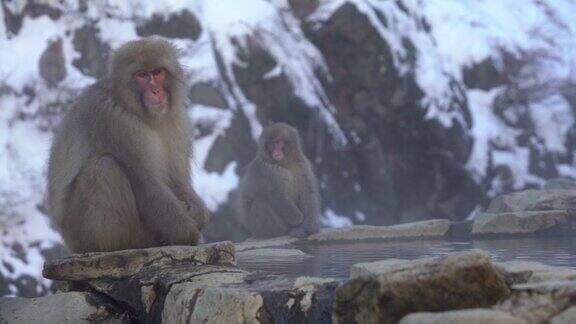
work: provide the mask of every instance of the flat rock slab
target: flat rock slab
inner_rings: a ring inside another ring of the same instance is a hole
[[[334,241],[355,240],[378,239],[390,240],[395,239],[418,238],[427,238],[444,237],[450,229],[450,220],[441,219],[401,224],[390,226],[379,226],[359,225],[341,228],[326,229],[322,229],[319,233],[312,235],[307,239],[310,241]]]
[[[68,258],[45,262],[43,272],[43,276],[48,279],[76,281],[103,278],[122,278],[131,276],[148,267],[176,266],[184,264],[189,265],[235,265],[235,248],[231,242],[219,242],[217,243],[195,246],[171,246],[143,249],[126,250],[111,252],[76,254]]]
[[[350,280],[364,275],[376,275],[386,273],[392,269],[396,267],[405,265],[407,263],[411,262],[410,260],[394,259],[388,259],[379,261],[354,264],[350,268]]]
[[[32,298],[0,298],[0,323],[21,324],[39,323],[52,324],[101,323],[123,323],[128,322],[128,316],[109,304],[100,297],[94,294],[79,292],[71,292],[52,295],[44,297]]]
[[[387,272],[377,275],[362,276],[347,282],[336,290],[334,305],[334,323],[395,323],[407,314],[417,312],[434,312],[468,308],[487,307],[493,305],[508,295],[510,291],[501,274],[491,262],[487,254],[479,250],[453,253],[440,257],[421,259],[395,265],[389,268]]]
[[[459,324],[463,323],[472,324],[526,324],[526,321],[505,312],[496,310],[480,308],[475,308],[436,313],[415,313],[405,316],[398,324]]]
[[[523,211],[499,213],[479,213],[476,217],[472,229],[472,235],[478,235],[503,234],[535,234],[552,228],[559,225],[568,223],[571,217],[567,211],[559,210],[551,211]]]
[[[544,189],[549,190],[576,190],[576,183],[574,180],[563,178],[553,178],[548,180],[547,180],[544,186]]]
[[[576,191],[572,190],[563,190],[559,189],[549,190],[539,190],[532,189],[513,193],[499,196],[493,199],[486,211],[488,213],[499,213],[523,211],[565,210],[572,210],[576,209]]]
[[[331,323],[331,309],[333,293],[337,283],[320,279],[313,280],[307,279],[305,284],[293,282],[289,280],[270,277],[262,277],[253,285],[246,282],[242,284],[211,286],[197,286],[186,283],[174,285],[166,297],[161,319],[163,323],[324,323]],[[269,288],[261,290],[263,284]]]
[[[550,320],[550,324],[571,324],[576,323],[576,306],[571,306],[571,307],[559,314],[555,316]]]
[[[525,320],[515,317],[508,313],[501,311],[486,309],[469,309],[465,310],[458,310],[445,312],[433,313],[427,312],[410,314],[403,318],[398,324],[458,324],[462,323],[477,324],[526,324]]]
[[[237,259],[241,261],[241,260],[246,259],[252,259],[257,258],[261,260],[264,259],[272,261],[279,260],[287,259],[294,260],[300,260],[305,259],[313,257],[297,249],[291,249],[269,248],[261,248],[263,249],[258,249],[242,251],[237,253]]]
[[[198,288],[189,289],[186,287],[174,287],[171,292],[166,299],[167,303],[162,314],[162,323],[256,323],[261,323],[260,319],[265,312],[263,299],[261,295],[255,292],[232,288],[207,287],[202,289]]]
[[[195,323],[199,322],[222,323],[282,322],[287,323],[298,322],[329,323],[334,292],[338,283],[330,279],[314,278],[292,278],[273,274],[253,273],[230,266],[181,264],[177,266],[161,267],[148,267],[130,277],[122,278],[105,277],[76,282],[74,289],[99,293],[106,296],[130,311],[130,315],[141,323]]]
[[[495,263],[497,267],[501,270],[507,279],[514,284],[529,283],[536,283],[548,281],[553,281],[576,280],[576,269],[567,267],[559,267],[546,265],[538,262],[516,260],[505,262]]]
[[[295,243],[299,241],[299,239],[293,237],[287,236],[278,237],[269,239],[249,239],[245,241],[240,243],[236,243],[235,246],[237,252],[255,249],[267,248],[288,246]]]
[[[571,307],[576,306],[576,281],[546,281],[544,282],[513,285],[511,295],[493,308],[499,310],[507,312],[516,317],[524,319],[527,323],[546,323],[558,316]]]

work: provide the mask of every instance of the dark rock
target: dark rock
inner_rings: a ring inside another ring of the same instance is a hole
[[[9,262],[9,259],[0,261],[2,265],[7,271],[7,273],[0,273],[0,296],[12,295],[18,297],[32,298],[36,297],[40,297],[52,292],[56,291],[58,284],[43,281],[34,275],[25,273],[19,274],[15,274],[16,265]],[[10,248],[10,255],[17,257],[22,263],[30,265],[29,253],[25,251],[33,250],[41,255],[45,259],[52,259],[65,257],[67,254],[62,244],[54,242],[49,248],[44,248],[47,244],[40,244],[40,242],[33,242],[25,247],[21,244],[17,243],[13,244]]]
[[[478,249],[464,252],[453,253],[444,257],[423,259],[406,262],[402,262],[388,268],[388,271],[378,275],[361,276],[346,283],[336,290],[334,305],[334,323],[354,323],[358,322],[373,323],[395,323],[409,313],[426,311],[433,312],[480,307],[487,307],[495,304],[509,294],[509,290],[502,276],[490,261],[489,256]]]
[[[435,313],[426,312],[410,314],[402,319],[398,324],[456,324],[463,323],[486,324],[523,324],[527,323],[521,318],[515,317],[508,313],[502,311],[486,309],[467,309],[465,310],[459,310]]]
[[[71,292],[30,299],[24,298],[0,298],[0,323],[7,323],[16,324],[39,323],[69,324],[78,323],[127,323],[129,319],[127,314],[97,295],[92,293]]]
[[[311,14],[318,8],[320,0],[289,0],[289,4],[292,11],[295,16],[301,19],[305,18]]]
[[[557,153],[548,151],[543,149],[543,145],[530,142],[529,147],[530,151],[528,169],[529,172],[534,175],[545,179],[550,178],[558,177],[559,173],[556,166],[558,158],[557,157]]]
[[[322,319],[319,323],[330,323],[329,311],[336,283],[323,280],[298,286],[298,280],[275,275],[253,274],[233,267],[182,265],[162,268],[144,268],[133,276],[120,279],[104,278],[86,281],[75,289],[95,291],[110,298],[125,309],[141,323],[192,323],[209,321],[214,323],[235,322],[240,318],[249,323],[267,322],[266,320],[289,323]]]
[[[463,75],[464,82],[467,87],[473,89],[489,90],[495,87],[506,84],[510,81],[507,75],[501,71],[501,68],[497,68],[493,59],[488,58],[469,67],[464,68]]]
[[[36,278],[30,275],[26,274],[22,274],[16,277],[7,277],[0,273],[0,296],[5,296],[9,295],[21,297],[30,298],[46,295],[48,292],[48,286],[42,283]],[[13,266],[5,262],[3,265],[9,269]]]
[[[313,108],[306,105],[294,92],[289,80],[282,71],[272,76],[266,75],[271,71],[277,67],[277,62],[267,50],[263,48],[255,37],[248,37],[244,46],[237,46],[239,60],[243,63],[233,65],[233,71],[236,81],[247,98],[257,106],[257,117],[260,122],[265,125],[268,121],[283,122],[296,126],[305,125],[309,118],[311,118],[314,112]]]
[[[511,235],[546,234],[555,228],[563,228],[576,229],[576,219],[567,212],[562,210],[549,210],[547,211],[523,211],[499,213],[478,213],[474,220],[472,231],[473,235],[477,236],[496,235],[503,235],[508,238]]]
[[[205,82],[201,82],[194,85],[190,90],[189,97],[192,103],[197,104],[225,109],[229,108],[228,104],[225,98],[218,88],[212,84]]]
[[[101,41],[98,35],[99,30],[95,23],[89,23],[74,31],[73,44],[75,50],[80,53],[80,57],[74,60],[72,64],[80,70],[83,74],[97,78],[100,78],[106,74],[106,63],[111,50],[109,45]]]
[[[16,13],[12,12],[7,5],[7,2],[2,1],[2,8],[4,15],[4,22],[9,37],[17,35],[21,28],[23,19],[26,16],[36,18],[45,15],[49,17],[53,20],[60,18],[62,14],[61,10],[52,5],[48,2],[35,0],[29,0],[25,2],[24,7],[20,12]]]
[[[466,220],[464,221],[460,221],[452,222],[450,226],[450,228],[447,234],[448,239],[449,238],[467,238],[471,237],[472,231],[472,227],[474,222],[471,220]]]
[[[575,305],[576,295],[576,281],[545,281],[545,282],[522,284],[513,286],[511,296],[494,307],[494,309],[507,312],[530,323],[546,323],[554,317],[559,315],[568,308]]]
[[[224,134],[217,137],[209,151],[203,168],[208,172],[215,172],[222,173],[231,162],[236,161],[238,170],[242,171],[245,166],[252,160],[255,155],[257,150],[257,146],[250,131],[249,123],[246,117],[242,112],[238,112],[233,116],[229,127]]]
[[[45,80],[49,87],[54,87],[65,78],[67,74],[63,49],[62,45],[62,41],[59,37],[57,40],[49,43],[47,48],[42,54],[39,61],[39,68],[40,76]]]
[[[161,35],[170,38],[180,38],[196,40],[202,31],[200,23],[196,17],[187,10],[183,10],[180,12],[166,16],[161,14],[155,14],[148,20],[139,24],[136,29],[137,34],[140,36]]]
[[[523,211],[535,211],[558,210],[571,211],[576,210],[576,193],[572,190],[533,190],[532,189],[513,193],[499,196],[492,200],[486,211],[488,213],[499,213]]]
[[[43,273],[44,277],[51,279],[76,281],[103,278],[112,278],[117,279],[131,276],[139,272],[144,268],[153,268],[169,266],[177,266],[182,264],[191,265],[235,265],[235,256],[234,245],[230,242],[219,242],[217,243],[195,246],[171,246],[143,249],[125,250],[110,252],[100,252],[76,254],[68,258],[45,262]]]
[[[548,180],[547,180],[545,184],[544,189],[549,190],[576,190],[576,183],[573,179],[561,178],[553,178]]]
[[[306,29],[308,36],[323,54],[334,81],[325,84],[330,97],[337,109],[337,117],[350,142],[349,147],[335,151],[326,142],[321,162],[318,166],[321,178],[324,183],[323,197],[327,197],[325,203],[339,215],[352,215],[358,210],[366,216],[366,223],[380,225],[434,218],[464,219],[484,198],[484,189],[471,176],[464,164],[470,153],[472,142],[467,130],[470,126],[470,117],[463,88],[454,80],[452,102],[446,109],[461,115],[463,122],[454,120],[452,127],[445,127],[437,121],[426,117],[426,108],[421,105],[422,91],[415,82],[414,75],[401,73],[393,62],[393,53],[366,16],[357,9],[354,4],[345,3],[319,28]],[[403,43],[408,53],[413,53],[412,58],[407,60],[406,65],[415,64],[414,46],[406,39]]]

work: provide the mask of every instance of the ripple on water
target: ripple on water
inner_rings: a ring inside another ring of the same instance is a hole
[[[491,256],[493,261],[508,261],[512,260],[535,261],[554,266],[564,266],[576,268],[576,238],[518,238],[514,239],[497,239],[466,241],[445,241],[437,240],[370,242],[351,242],[343,243],[302,245],[297,247],[314,257],[303,259],[290,259],[258,257],[243,258],[239,255],[238,264],[243,269],[287,274],[297,276],[301,275],[340,278],[348,278],[350,266],[356,263],[369,262],[392,258],[409,260],[425,257],[441,256],[453,252],[469,250],[475,248],[487,251]]]

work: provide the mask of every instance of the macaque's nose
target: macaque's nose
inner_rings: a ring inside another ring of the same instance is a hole
[[[152,74],[149,75],[150,79],[149,81],[150,85],[155,86],[159,85],[158,84],[158,81],[156,77]]]

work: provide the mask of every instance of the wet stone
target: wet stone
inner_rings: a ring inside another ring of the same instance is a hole
[[[260,249],[249,250],[238,252],[237,256],[238,260],[255,258],[259,258],[269,260],[272,262],[275,260],[290,259],[290,260],[311,258],[312,256],[305,253],[299,250],[295,249],[264,248]]]
[[[125,323],[128,319],[127,314],[121,310],[105,301],[105,300],[96,294],[79,292],[69,292],[44,297],[30,298],[0,298],[0,323],[20,324],[39,323],[67,324],[100,322],[111,323]]]
[[[489,307],[508,295],[510,291],[502,276],[491,262],[487,254],[478,250],[453,253],[443,257],[421,259],[389,266],[383,274],[362,276],[351,280],[339,287],[336,292],[334,306],[334,323],[366,322],[371,323],[395,323],[409,313],[426,311],[434,312],[468,308]]]
[[[360,276],[367,275],[375,275],[385,273],[396,267],[404,265],[410,262],[410,260],[394,259],[387,259],[385,260],[377,261],[373,262],[361,263],[355,264],[350,267],[350,278],[353,279]]]
[[[230,242],[219,242],[217,243],[195,246],[171,246],[143,249],[126,250],[110,252],[77,254],[68,258],[45,262],[43,272],[45,278],[58,280],[83,280],[103,278],[119,278],[128,277],[140,272],[145,268],[183,265],[235,265],[235,254],[234,245]]]
[[[322,229],[319,233],[310,236],[307,240],[314,241],[334,241],[357,240],[365,240],[376,239],[387,240],[413,238],[433,238],[444,237],[448,232],[450,228],[450,220],[428,220],[417,222],[407,223],[390,226],[378,226],[360,225],[341,228]]]
[[[287,236],[278,237],[269,239],[249,239],[243,242],[239,243],[235,243],[235,248],[237,252],[248,250],[263,248],[282,247],[288,246],[299,241],[299,239],[292,237]]]
[[[528,283],[536,283],[548,281],[576,280],[576,269],[567,267],[563,267],[551,266],[537,262],[516,260],[505,262],[495,263],[502,271],[505,277],[509,278],[513,284]]]
[[[550,320],[550,324],[567,324],[576,323],[576,306],[573,306],[559,314],[555,316]]]
[[[576,281],[546,281],[544,282],[521,284],[513,286],[511,295],[494,307],[494,309],[501,310],[523,319],[530,323],[543,323],[548,321],[573,305],[576,298]]]
[[[566,225],[572,221],[570,215],[567,211],[559,210],[551,211],[522,211],[499,213],[479,213],[475,219],[472,230],[473,235],[508,234],[536,234],[543,231],[553,229],[554,227]]]
[[[576,207],[576,192],[573,190],[533,190],[527,190],[499,196],[492,200],[486,211],[488,213],[501,213],[523,211],[567,210],[574,210]]]
[[[419,313],[415,313],[408,315],[401,320],[398,324],[458,324],[462,323],[485,324],[522,324],[527,322],[523,320],[505,312],[487,309],[468,309],[466,310],[459,310],[435,313],[425,312]]]
[[[546,181],[544,188],[547,190],[576,190],[576,181],[570,179],[560,178],[554,178]]]

